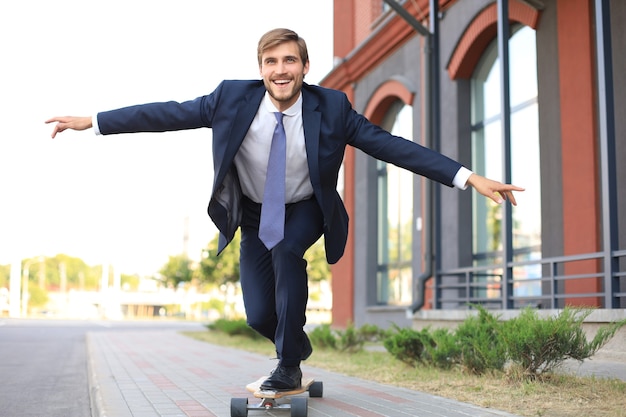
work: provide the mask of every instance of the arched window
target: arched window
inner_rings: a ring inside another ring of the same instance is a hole
[[[414,175],[410,172],[377,160],[377,232],[378,236],[377,259],[377,303],[385,305],[409,305],[412,300],[412,256],[413,246],[412,242],[413,206],[413,185]],[[380,126],[395,135],[410,139],[413,135],[413,111],[412,106],[406,105],[402,100],[397,100],[391,105]]]
[[[511,157],[512,183],[525,187],[527,191],[517,194],[518,206],[513,208],[513,261],[541,258],[541,195],[537,90],[536,42],[535,31],[530,27],[518,25],[513,27],[509,45],[510,63]],[[475,70],[472,79],[472,170],[490,178],[502,180],[503,169],[500,92],[500,68],[495,39],[487,48]],[[475,265],[502,265],[501,207],[474,192],[473,199],[473,257]],[[514,270],[514,295],[522,297],[541,295],[541,282],[531,280],[542,276],[538,266],[528,267],[519,267]],[[492,290],[485,290],[484,297],[499,297],[501,269],[496,269],[484,275],[481,280],[493,283]]]

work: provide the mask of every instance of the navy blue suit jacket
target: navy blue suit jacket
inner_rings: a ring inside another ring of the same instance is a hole
[[[302,90],[303,105],[302,114],[309,171],[315,196],[323,211],[326,254],[329,263],[336,263],[343,255],[348,233],[348,216],[343,203],[336,189],[338,176],[346,145],[351,145],[380,160],[388,162],[449,186],[461,165],[453,160],[411,141],[393,135],[373,124],[355,111],[344,93],[335,90],[304,84]],[[261,80],[246,81],[224,81],[210,94],[183,103],[171,102],[145,104],[99,113],[98,123],[101,134],[144,132],[158,132],[206,127],[213,130],[213,145],[214,182],[208,212],[220,232],[219,252],[231,241],[241,221],[241,191],[234,163],[234,158],[257,112],[266,90]]]

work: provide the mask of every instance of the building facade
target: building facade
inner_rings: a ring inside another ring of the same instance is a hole
[[[626,2],[615,0],[418,0],[391,2],[387,0],[334,0],[334,51],[336,65],[320,84],[346,92],[356,110],[393,133],[442,152],[480,174],[527,188],[517,195],[518,206],[496,205],[474,192],[449,189],[374,159],[356,149],[349,149],[344,160],[343,196],[351,219],[348,247],[342,260],[333,267],[333,324],[409,324],[415,311],[464,310],[476,302],[494,309],[511,310],[529,306],[555,310],[569,304],[623,310],[626,306],[626,170],[619,161],[626,159],[626,26]],[[498,42],[498,33],[508,34],[509,43]],[[508,11],[509,20],[504,25],[503,12]]]

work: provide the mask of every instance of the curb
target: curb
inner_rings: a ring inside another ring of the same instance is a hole
[[[95,355],[93,351],[90,333],[87,333],[86,337],[87,359],[87,365],[89,389],[88,390],[90,399],[91,417],[106,417],[106,413],[104,411],[103,401],[100,388],[97,377],[97,373],[95,369],[94,359]]]

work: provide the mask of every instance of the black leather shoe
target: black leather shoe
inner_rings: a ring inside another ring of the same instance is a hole
[[[285,391],[298,389],[301,385],[302,373],[299,366],[284,366],[279,364],[277,368],[272,372],[271,376],[262,383],[260,388],[263,390],[268,390]]]
[[[311,343],[306,333],[304,335],[304,341],[301,359],[303,361],[308,359],[311,355],[313,351]]]

